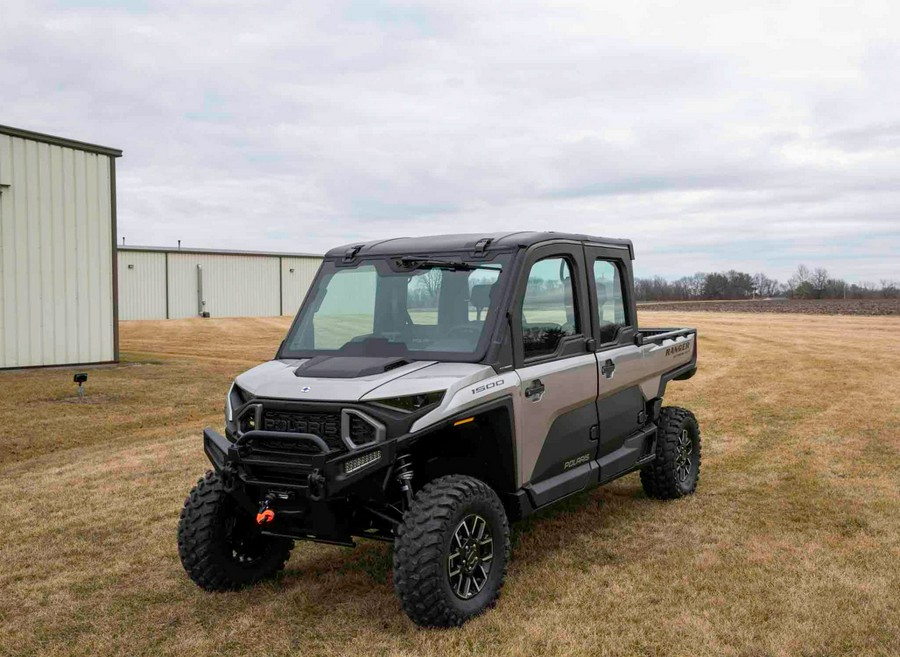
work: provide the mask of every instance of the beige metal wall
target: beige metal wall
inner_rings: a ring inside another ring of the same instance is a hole
[[[165,319],[167,315],[166,284],[166,260],[167,254],[159,252],[148,252],[120,250],[118,256],[119,320]]]
[[[281,257],[282,292],[283,304],[282,315],[295,315],[321,264],[323,258],[309,257]]]
[[[169,317],[173,319],[198,316],[198,264],[202,269],[204,310],[214,317],[272,316],[280,314],[279,273],[278,258],[254,256],[193,254],[189,253],[169,253]]]
[[[214,317],[278,316],[295,314],[322,261],[322,257],[257,253],[201,253],[186,251],[141,250],[143,247],[123,247],[118,250],[119,292],[119,316],[120,320],[174,319],[200,316],[198,264],[202,269],[204,310]]]
[[[115,357],[113,290],[113,210],[111,206],[111,157],[0,133],[0,368],[113,361]]]

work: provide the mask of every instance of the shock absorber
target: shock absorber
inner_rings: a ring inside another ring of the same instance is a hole
[[[410,454],[402,454],[397,457],[396,474],[396,478],[405,497],[407,508],[411,507],[413,500],[413,492],[411,482],[414,475],[412,461]]]

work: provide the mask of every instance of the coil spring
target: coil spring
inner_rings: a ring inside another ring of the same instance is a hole
[[[401,482],[409,482],[413,477],[413,465],[409,454],[404,454],[397,457],[396,476]]]
[[[411,508],[413,501],[413,493],[411,483],[413,476],[413,466],[411,458],[409,454],[404,454],[397,457],[396,473],[396,477],[404,497],[406,504],[406,508]]]

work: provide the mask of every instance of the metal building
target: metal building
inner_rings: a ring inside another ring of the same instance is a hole
[[[118,360],[117,307],[115,254],[116,243],[115,160],[123,154],[119,150],[0,125],[0,369],[38,366],[108,362]]]
[[[274,316],[295,314],[322,260],[322,256],[308,254],[130,246],[118,246],[119,317],[123,320],[154,319],[173,319],[204,316],[219,317]]]

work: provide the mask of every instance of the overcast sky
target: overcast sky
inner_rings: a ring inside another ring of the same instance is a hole
[[[750,10],[722,0],[701,3],[581,2],[315,2],[44,0],[2,0],[0,7],[0,123],[124,149],[118,165],[119,234],[130,244],[239,248],[315,252],[352,241],[400,235],[530,229],[586,232],[635,240],[637,275],[680,276],[698,271],[735,268],[787,278],[800,261],[854,281],[900,277],[900,2],[753,2]]]

